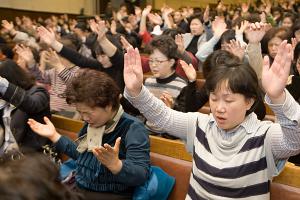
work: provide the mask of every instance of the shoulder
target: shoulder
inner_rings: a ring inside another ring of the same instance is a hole
[[[143,122],[136,118],[124,112],[118,124],[119,128],[123,128],[127,130],[127,134],[126,132],[127,137],[132,137],[130,136],[137,137],[143,137],[147,136],[148,138],[148,132],[143,123]]]

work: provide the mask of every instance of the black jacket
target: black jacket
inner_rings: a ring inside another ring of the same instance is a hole
[[[33,132],[27,123],[28,119],[31,118],[39,122],[44,123],[43,117],[46,116],[49,118],[51,117],[49,100],[50,100],[48,92],[43,87],[37,86],[32,86],[29,90],[25,90],[10,83],[7,90],[2,97],[5,101],[9,102],[16,107],[11,114],[11,130],[22,151],[23,150],[29,150],[40,151],[42,146],[49,143],[48,139],[40,136]]]

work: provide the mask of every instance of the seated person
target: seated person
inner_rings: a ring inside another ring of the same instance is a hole
[[[144,184],[148,177],[150,164],[149,145],[149,139],[148,134],[143,124],[138,120],[124,112],[120,103],[120,91],[114,81],[104,73],[96,70],[85,69],[80,72],[76,78],[72,80],[66,91],[66,99],[69,104],[74,104],[76,108],[86,123],[79,133],[79,144],[76,144],[69,139],[59,134],[49,119],[45,117],[45,125],[30,119],[28,123],[32,129],[39,135],[49,138],[53,143],[57,151],[64,153],[76,161],[77,166],[75,179],[77,188],[84,195],[86,199],[131,199],[134,187]]]
[[[32,118],[39,122],[43,122],[43,116],[50,117],[50,112],[49,95],[45,88],[36,85],[33,77],[13,61],[8,59],[0,63],[0,93],[1,97],[0,104],[0,126],[3,131],[0,135],[0,154],[10,151],[17,150],[20,146],[21,151],[30,150],[41,151],[43,146],[48,143],[47,139],[33,133],[33,132],[29,127],[27,123],[28,118]]]
[[[145,80],[145,87],[149,89],[151,93],[158,98],[160,98],[164,103],[170,107],[173,107],[176,102],[176,100],[182,89],[187,85],[186,81],[177,75],[175,71],[176,64],[177,58],[177,52],[176,54],[177,46],[174,40],[170,36],[162,35],[154,38],[150,43],[148,47],[149,51],[149,63],[151,71],[153,75]],[[156,132],[161,133],[160,129],[147,122],[146,123],[147,127],[152,131]]]
[[[184,70],[185,70],[189,80],[188,86],[183,89],[182,92],[178,98],[180,99],[179,102],[175,107],[177,111],[177,105],[180,105],[179,107],[185,110],[180,109],[180,111],[187,112],[195,112],[205,105],[209,100],[209,95],[207,92],[207,87],[205,83],[202,88],[197,89],[196,78],[196,72],[193,67],[186,65],[188,64],[183,64]],[[219,67],[224,67],[224,66],[229,68],[233,66],[237,65],[241,63],[240,59],[236,56],[229,52],[224,50],[218,50],[210,54],[207,58],[203,64],[203,72],[204,78],[207,78],[213,69]],[[262,120],[265,118],[266,112],[265,106],[261,95],[256,98],[258,98],[258,102],[253,112],[257,115],[258,119]]]
[[[279,122],[259,121],[253,111],[258,95],[260,95],[258,79],[253,69],[249,65],[241,64],[229,68],[226,66],[214,68],[206,80],[212,114],[192,113],[182,113],[168,108],[159,100],[152,95],[143,85],[143,78],[142,67],[139,61],[140,57],[138,50],[128,49],[125,55],[124,78],[126,85],[124,95],[152,123],[185,141],[187,149],[193,155],[193,166],[188,193],[185,199],[251,199],[270,200],[270,181],[282,171],[287,158],[300,152],[300,131],[299,127],[300,119],[300,106],[293,98],[285,88],[289,74],[292,57],[292,46],[285,41],[280,44],[275,60],[271,66],[268,57],[264,58],[262,77],[262,85],[266,93],[265,100],[274,112]]]

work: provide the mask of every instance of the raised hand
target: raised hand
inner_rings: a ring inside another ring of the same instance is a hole
[[[25,46],[21,44],[17,44],[14,48],[15,52],[19,55],[18,56],[25,60],[27,64],[35,62],[33,54],[30,48],[29,47],[25,47]]]
[[[153,24],[157,25],[161,25],[163,22],[163,21],[160,15],[156,13],[154,14],[150,13],[148,14],[149,22],[150,20]]]
[[[40,38],[40,40],[50,46],[56,42],[58,40],[56,40],[54,31],[51,29],[49,30],[42,26],[40,27],[38,27],[37,30],[38,35]]]
[[[248,39],[249,43],[259,43],[261,41],[265,34],[269,29],[271,25],[266,23],[258,22],[254,23],[251,23],[245,31],[246,37]]]
[[[180,59],[180,63],[182,67],[182,68],[184,71],[189,81],[192,82],[196,80],[197,76],[196,70],[194,68],[192,64],[187,64],[185,61],[181,60]]]
[[[143,9],[142,14],[143,17],[147,17],[147,15],[151,12],[152,6],[151,5],[147,5],[146,8]]]
[[[213,22],[212,23],[212,29],[214,33],[214,35],[218,36],[216,37],[221,37],[221,35],[228,29],[226,28],[227,26],[225,22],[224,18],[220,17],[217,16]]]
[[[238,24],[235,28],[236,35],[237,34],[243,34],[246,29],[248,28],[249,24],[249,22],[245,20],[241,22],[241,26],[239,28]]]
[[[239,41],[234,40],[230,40],[230,42],[228,46],[227,44],[227,48],[226,50],[230,52],[240,58],[240,60],[243,60],[245,53],[245,51],[246,47],[243,47],[240,43]]]
[[[162,8],[161,12],[162,10],[162,15],[166,17],[167,17],[175,10],[167,6],[166,6],[163,8]]]
[[[13,22],[9,22],[6,20],[2,20],[2,27],[4,28],[9,32],[10,32],[15,29],[14,28]]]
[[[55,67],[56,70],[59,74],[64,68],[65,70],[65,66],[62,63],[60,58],[59,57],[56,52],[50,49],[50,50],[45,53],[44,58],[46,63],[47,63],[51,66]]]
[[[297,38],[291,38],[291,41],[293,50],[294,50],[296,46],[298,43],[298,42]]]
[[[181,53],[182,54],[185,50],[183,36],[181,34],[177,34],[175,37],[175,43],[177,44],[178,48],[177,48],[180,54]]]
[[[244,3],[246,2],[242,3],[241,7],[242,11],[242,13],[247,13],[249,9],[249,5],[250,7],[249,3]]]
[[[93,153],[100,162],[110,170],[113,174],[117,174],[121,169],[122,167],[122,163],[120,159],[119,158],[119,151],[121,140],[121,139],[122,138],[118,137],[115,143],[114,147],[113,147],[106,143],[102,146],[98,148],[93,149]]]
[[[282,42],[278,48],[278,51],[273,62],[271,66],[270,65],[269,59],[266,55],[264,58],[263,68],[262,75],[262,85],[265,91],[271,99],[272,103],[277,104],[283,103],[285,99],[285,96],[284,89],[286,85],[289,75],[291,63],[293,59],[293,50],[291,44],[288,44],[286,40]]]
[[[125,54],[124,57],[124,80],[126,87],[126,88],[131,96],[138,96],[141,90],[141,88],[143,84],[143,72],[142,68],[141,59],[139,52],[137,48],[133,49],[134,48],[129,48]]]
[[[207,5],[203,15],[203,20],[205,23],[209,21],[209,8],[210,10],[209,5]]]
[[[94,33],[97,33],[98,37],[97,36],[98,41],[100,41],[106,38],[106,35],[107,29],[105,25],[105,21],[103,21],[103,20],[97,23],[96,24],[95,20],[89,20],[89,24],[91,29]]]
[[[120,36],[120,41],[123,47],[126,51],[130,48],[133,48],[133,46],[126,40],[124,36]]]
[[[116,32],[117,26],[115,20],[112,20],[110,26],[110,30],[112,34],[117,34],[117,30]]]
[[[44,117],[44,122],[47,124],[42,124],[38,122],[33,119],[29,119],[27,123],[34,132],[41,136],[48,138],[53,142],[57,142],[60,137],[60,134],[57,133],[55,128],[51,121],[46,117]]]

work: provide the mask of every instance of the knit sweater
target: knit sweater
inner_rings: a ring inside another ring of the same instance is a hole
[[[144,86],[141,92],[137,97],[131,97],[125,89],[125,97],[151,122],[157,126],[162,128],[174,136],[182,138],[186,143],[187,148],[193,155],[193,166],[188,194],[185,199],[269,199],[269,183],[272,179],[272,177],[278,175],[288,157],[296,154],[300,152],[300,133],[299,129],[300,113],[300,106],[293,99],[287,90],[285,104],[275,105],[266,97],[267,102],[274,112],[278,120],[278,123],[273,123],[266,121],[261,121],[257,119],[255,114],[249,114],[242,123],[231,131],[226,131],[219,128],[213,116],[200,113],[183,113],[169,109],[160,101],[153,97]]]
[[[90,191],[122,193],[131,193],[134,187],[143,184],[147,179],[149,174],[150,160],[149,149],[150,147],[148,134],[142,122],[127,114],[125,112],[120,119],[114,131],[103,136],[102,144],[106,143],[114,147],[115,142],[118,137],[121,137],[121,141],[119,155],[119,159],[122,160],[122,168],[120,172],[115,175],[110,172],[109,169],[102,165],[92,153],[87,151],[80,153],[76,150],[77,146],[74,142],[63,136],[54,144],[57,151],[65,153],[76,161],[77,165],[76,174],[76,183],[79,187]],[[86,134],[88,124],[86,124],[79,133],[79,137]]]

